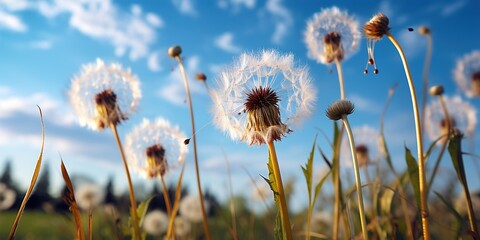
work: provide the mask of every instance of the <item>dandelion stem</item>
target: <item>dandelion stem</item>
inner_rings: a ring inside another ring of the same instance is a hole
[[[358,159],[355,150],[355,145],[353,135],[348,119],[346,115],[343,115],[342,120],[345,126],[350,145],[354,169],[357,194],[359,210],[360,219],[362,231],[363,239],[366,240],[368,239],[368,235],[366,227],[366,222],[364,208],[362,189],[359,168]]]
[[[425,122],[425,118],[426,104],[428,100],[428,74],[429,72],[432,55],[432,37],[430,33],[429,33],[425,35],[427,39],[427,52],[425,58],[424,68],[423,75],[423,82],[422,103],[422,119],[421,117],[422,123],[422,131],[424,130]]]
[[[191,120],[192,133],[193,143],[194,154],[194,158],[196,177],[197,186],[202,214],[203,222],[203,227],[206,239],[209,240],[211,239],[211,237],[207,221],[207,217],[205,207],[203,196],[203,193],[201,188],[200,177],[197,149],[197,145],[194,116],[192,102],[189,86],[187,78],[182,59],[178,56],[174,57],[178,62],[183,76],[185,88],[187,95]]]
[[[276,186],[280,204],[279,205],[282,222],[284,231],[286,235],[284,239],[290,240],[292,239],[292,235],[290,222],[288,214],[288,211],[286,199],[281,176],[275,148],[273,141],[269,141],[267,145],[268,145],[269,152],[271,159],[272,166],[275,179]]]
[[[117,129],[116,124],[112,122],[110,126],[112,130],[119,149],[123,163],[125,168],[128,184],[130,196],[131,208],[131,212],[133,232],[133,238],[137,240],[140,240],[141,238],[140,230],[139,225],[139,221],[137,213],[137,207],[136,200],[129,170],[126,158],[124,151],[123,146],[119,137]]]
[[[422,226],[424,240],[429,240],[430,238],[429,224],[428,217],[429,217],[427,201],[426,197],[427,195],[425,169],[425,161],[423,153],[423,147],[421,126],[417,100],[414,86],[413,82],[406,58],[402,49],[397,40],[388,32],[386,34],[389,39],[396,48],[401,58],[403,64],[409,87],[412,101],[415,124],[416,135],[417,141],[417,156],[418,160],[419,182],[421,212]]]
[[[339,80],[339,84],[340,90],[341,100],[344,100],[345,98],[344,81],[343,73],[341,65],[341,62],[337,59],[335,59],[336,69],[337,67],[337,72]]]
[[[175,240],[175,236],[173,232],[174,228],[174,223],[175,217],[177,213],[181,196],[182,188],[182,183],[185,166],[185,162],[183,162],[182,167],[177,185],[177,186],[175,194],[175,199],[173,204],[172,213],[172,217],[170,217],[169,222],[167,233],[165,239],[169,240],[172,235]]]
[[[164,177],[162,176],[160,176],[160,178],[162,186],[163,194],[165,202],[167,213],[170,218],[172,217],[170,197],[168,191],[167,187],[165,183]]]

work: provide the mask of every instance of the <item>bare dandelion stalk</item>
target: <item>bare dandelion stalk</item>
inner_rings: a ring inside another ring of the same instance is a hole
[[[288,214],[287,202],[286,201],[283,184],[281,176],[275,148],[273,141],[269,141],[267,144],[269,152],[272,162],[273,173],[275,178],[275,183],[277,187],[277,192],[279,199],[280,205],[279,203],[280,212],[286,239],[291,240],[292,239],[292,235],[290,222]]]
[[[425,112],[426,106],[428,99],[428,74],[429,72],[432,55],[432,37],[429,29],[425,27],[421,27],[420,29],[419,27],[419,33],[427,38],[427,51],[426,53],[424,66],[423,73],[423,82],[422,103],[422,130],[424,129],[425,119]]]
[[[346,130],[350,145],[355,176],[356,188],[357,192],[357,196],[362,234],[364,240],[368,240],[368,232],[367,232],[365,215],[363,199],[362,188],[359,170],[358,158],[355,149],[355,144],[352,131],[349,123],[347,115],[353,113],[354,109],[354,105],[350,101],[346,100],[339,100],[328,107],[326,114],[332,120],[336,121],[341,119]]]
[[[160,178],[162,186],[163,193],[166,207],[167,213],[169,217],[173,217],[171,213],[171,204],[169,195],[167,187],[165,183],[164,177],[162,176],[160,176]]]
[[[415,126],[417,142],[417,156],[418,160],[419,180],[420,198],[421,210],[422,226],[424,239],[426,240],[430,239],[429,223],[428,218],[429,217],[427,201],[427,191],[425,171],[425,161],[423,153],[423,146],[420,116],[419,117],[418,102],[416,96],[413,82],[406,58],[402,49],[397,40],[387,31],[385,34],[392,43],[396,48],[401,58],[403,64],[409,87],[410,91],[413,108],[415,122]]]
[[[126,173],[130,196],[131,208],[132,223],[133,231],[133,235],[134,239],[141,239],[141,237],[139,225],[139,221],[137,213],[137,207],[136,198],[134,192],[133,185],[131,179],[130,173],[127,162],[123,147],[123,146],[119,137],[116,125],[113,121],[110,124],[110,128],[111,128],[118,146],[121,156],[125,169]]]
[[[344,100],[345,98],[344,81],[343,73],[341,63],[337,58],[335,61],[335,62],[337,70],[338,77],[339,81],[340,91],[341,99]]]
[[[197,147],[197,143],[195,131],[195,125],[192,101],[188,82],[187,78],[182,59],[181,60],[180,54],[182,50],[179,46],[175,46],[169,49],[169,55],[177,60],[181,71],[183,76],[185,88],[187,95],[188,101],[191,120],[192,134],[193,141],[194,157],[195,169],[196,175],[197,189],[199,193],[199,197],[202,214],[203,222],[203,227],[206,239],[209,240],[211,239],[211,237],[208,225],[207,218],[204,201],[203,194],[201,186],[198,160]]]

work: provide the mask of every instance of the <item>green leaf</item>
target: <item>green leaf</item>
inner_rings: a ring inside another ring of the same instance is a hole
[[[425,158],[427,161],[430,155],[437,143],[439,141],[443,138],[446,137],[442,135],[433,142],[431,143],[429,147],[425,153]]]
[[[312,206],[313,208],[313,204],[314,205],[316,201],[320,191],[325,181],[332,171],[331,169],[317,184],[315,187],[315,192],[313,197]]]
[[[385,154],[385,158],[389,167],[390,168],[392,172],[396,173],[396,172],[393,166],[390,153],[389,152],[383,132],[380,135],[381,147],[382,147]]]
[[[307,164],[306,162],[305,167],[301,166],[301,168],[303,172],[307,186],[308,194],[308,198],[309,204],[311,204],[312,196],[312,189],[313,173],[312,175],[313,170],[313,166],[314,154],[317,136],[316,135],[310,152],[309,157],[307,160]]]
[[[318,149],[322,157],[322,158],[326,164],[327,164],[330,169],[332,169],[332,164],[328,158],[319,146]]]
[[[141,226],[143,222],[143,220],[147,212],[148,208],[149,205],[152,200],[155,196],[152,196],[150,197],[144,201],[140,203],[137,209],[137,215],[138,215],[140,220],[139,225]]]
[[[448,209],[450,212],[456,219],[459,223],[461,223],[463,222],[463,218],[449,202],[439,193],[435,191],[434,192],[436,195]]]
[[[413,156],[410,150],[406,147],[405,148],[405,157],[408,169],[408,172],[410,179],[411,184],[414,190],[414,193],[417,204],[417,207],[420,207],[420,196],[419,175],[417,162]]]
[[[387,188],[387,190],[383,192],[382,196],[380,198],[380,208],[383,215],[387,216],[391,216],[390,212],[391,212],[393,197],[394,199],[395,192],[392,190]]]
[[[275,218],[274,233],[274,239],[277,240],[283,240],[283,228],[282,224],[280,211],[277,211],[277,214]]]
[[[462,136],[459,134],[457,135],[456,135],[450,139],[448,147],[449,153],[451,157],[452,163],[454,167],[457,174],[457,176],[463,186],[464,185],[466,184],[466,177],[463,160],[461,145],[461,140]]]

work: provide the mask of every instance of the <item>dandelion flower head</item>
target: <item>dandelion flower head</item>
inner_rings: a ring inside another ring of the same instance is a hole
[[[355,138],[355,150],[357,157],[360,166],[366,166],[379,160],[384,155],[383,148],[380,147],[381,141],[380,135],[376,129],[371,127],[367,125],[359,127],[352,130]],[[341,156],[345,156],[341,160],[344,160],[346,166],[352,167],[352,163],[350,147],[348,139],[343,138],[341,148]]]
[[[307,67],[294,65],[294,58],[292,54],[282,55],[273,50],[264,50],[257,54],[244,53],[230,66],[221,72],[217,78],[218,87],[210,92],[214,105],[214,122],[217,127],[229,134],[232,139],[244,141],[251,145],[256,144],[260,145],[273,141],[279,141],[284,136],[291,131],[289,127],[296,126],[312,114],[316,91],[314,87]]]
[[[454,78],[457,84],[464,92],[468,97],[480,97],[480,51],[476,50],[466,55],[462,58],[457,61],[456,66],[453,72]]]
[[[304,38],[308,51],[308,57],[315,60],[319,63],[328,64],[336,60],[342,61],[355,53],[361,40],[361,35],[359,29],[359,23],[353,17],[348,15],[347,11],[342,11],[336,7],[330,7],[332,8],[323,9],[308,20],[306,29],[304,33]]]
[[[80,125],[87,126],[91,129],[96,130],[101,130],[109,127],[110,124],[118,124],[122,121],[127,119],[137,108],[141,97],[140,82],[129,70],[124,70],[120,64],[114,64],[107,65],[101,60],[97,58],[97,62],[84,65],[80,73],[74,76],[71,82],[71,88],[68,94],[74,110],[78,116]]]
[[[477,121],[476,114],[476,110],[471,104],[467,102],[462,100],[460,96],[456,96],[452,97],[444,96],[444,101],[450,117],[450,122],[453,127],[458,129],[467,137],[472,136],[475,131]],[[435,100],[430,103],[426,108],[426,131],[429,136],[431,140],[435,140],[447,133],[444,130],[446,126],[446,119],[439,100]]]
[[[193,223],[197,223],[202,222],[203,218],[202,217],[202,212],[200,203],[199,198],[198,196],[190,195],[184,197],[180,202],[179,208],[179,212],[181,216]],[[205,211],[208,212],[209,210],[210,205],[208,201],[204,201]]]
[[[126,136],[125,145],[125,151],[128,157],[128,161],[133,170],[148,178],[164,176],[170,170],[174,169],[183,162],[188,151],[187,146],[183,143],[186,138],[184,133],[180,131],[178,126],[173,126],[166,120],[158,117],[155,121],[151,121],[144,119],[142,123],[136,127]]]
[[[86,210],[90,210],[95,208],[101,204],[103,200],[103,195],[102,190],[98,185],[92,184],[84,184],[80,186],[79,186],[75,193],[75,198],[78,205],[81,209]]]
[[[144,227],[145,232],[153,236],[158,236],[166,231],[168,227],[169,220],[167,215],[165,212],[158,210],[154,210],[149,212],[145,215],[145,216],[143,224],[143,229]]]

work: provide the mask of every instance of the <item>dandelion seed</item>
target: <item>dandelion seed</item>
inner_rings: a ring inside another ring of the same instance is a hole
[[[251,145],[255,144],[259,145],[274,141],[279,141],[282,137],[291,132],[290,127],[299,124],[312,113],[315,96],[315,90],[311,82],[307,67],[298,67],[294,65],[293,54],[281,55],[275,51],[269,50],[256,55],[244,53],[228,68],[221,72],[217,80],[218,88],[211,91],[211,96],[214,103],[213,113],[216,126],[229,134],[232,139],[244,141]]]
[[[74,110],[78,116],[79,122],[82,126],[87,126],[91,129],[96,130],[102,130],[109,127],[112,124],[117,125],[128,118],[137,108],[141,95],[140,88],[140,84],[137,78],[131,74],[130,70],[125,70],[118,64],[105,65],[102,60],[97,59],[96,63],[87,64],[82,67],[82,71],[72,79],[71,88],[68,94]]]
[[[476,114],[476,109],[469,103],[464,101],[458,96],[451,97],[443,96],[444,100],[451,119],[450,120],[451,127],[458,129],[467,137],[469,137],[473,135],[475,131],[477,121]],[[426,131],[431,140],[435,140],[444,135],[448,132],[448,128],[446,119],[442,109],[441,104],[437,99],[429,104],[426,109]],[[439,140],[439,144],[443,143]]]
[[[185,135],[179,130],[178,126],[172,126],[168,121],[158,118],[152,122],[146,119],[129,133],[127,134],[125,142],[125,151],[128,156],[128,161],[133,170],[139,173],[146,178],[153,178],[163,176],[171,169],[175,169],[185,160],[185,156],[188,150],[184,143]]]
[[[143,224],[143,229],[144,227],[145,232],[153,236],[158,236],[166,231],[168,227],[168,218],[167,214],[162,211],[158,210],[154,210],[149,212],[148,212],[145,216]]]
[[[466,55],[462,58],[457,61],[456,66],[453,72],[454,78],[458,86],[463,90],[467,97],[480,97],[480,51],[476,50]]]
[[[361,39],[361,35],[359,31],[359,23],[345,12],[336,7],[323,9],[307,21],[307,26],[304,35],[304,40],[307,46],[308,52],[308,57],[320,63],[327,64],[331,63],[337,60],[341,61],[348,58],[356,52]]]
[[[97,185],[93,184],[86,184],[79,186],[75,193],[75,199],[79,207],[84,210],[89,211],[96,208],[97,207],[102,203],[103,199],[102,189]]]

